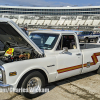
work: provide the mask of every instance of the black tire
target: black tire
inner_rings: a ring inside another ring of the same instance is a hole
[[[88,40],[88,43],[90,43],[90,40]]]
[[[96,71],[95,69],[95,73],[100,74],[100,65],[99,67]]]
[[[41,80],[41,87],[42,89],[45,85],[45,79],[43,75],[38,71],[33,71],[35,72],[30,73],[24,80],[22,83],[22,84],[21,88],[24,89],[22,88],[27,89],[27,85],[28,81],[32,78],[37,77]],[[36,97],[40,95],[41,93],[40,92],[33,94],[32,94],[28,92],[21,92],[21,95],[26,97],[27,98],[31,99]]]
[[[98,40],[98,39],[97,37],[94,41],[95,41],[96,44]]]
[[[88,38],[85,38],[85,43],[88,43]]]

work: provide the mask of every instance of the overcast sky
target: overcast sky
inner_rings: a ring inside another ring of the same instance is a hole
[[[12,6],[20,6],[18,5],[23,6],[76,6],[74,5],[82,6],[86,6],[90,5],[95,6],[99,6],[100,4],[100,0],[0,0],[0,5],[5,5],[9,6],[7,5]]]

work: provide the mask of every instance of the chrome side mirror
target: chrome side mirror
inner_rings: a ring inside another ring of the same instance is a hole
[[[63,53],[68,52],[68,48],[67,47],[63,47]]]

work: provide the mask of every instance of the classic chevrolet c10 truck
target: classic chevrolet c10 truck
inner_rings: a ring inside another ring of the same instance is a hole
[[[0,53],[0,87],[3,88],[8,88],[13,87],[14,89],[19,88],[24,88],[29,90],[29,91],[25,92],[21,92],[22,95],[28,98],[33,98],[39,95],[40,95],[40,93],[36,91],[30,91],[31,88],[34,89],[41,88],[39,89],[44,88],[46,84],[52,82],[60,80],[66,78],[81,74],[96,70],[100,73],[99,65],[100,67],[100,44],[79,44],[78,38],[76,34],[77,33],[72,32],[62,31],[35,31],[28,37],[12,20],[8,19],[0,19],[0,40],[3,45],[1,50]]]

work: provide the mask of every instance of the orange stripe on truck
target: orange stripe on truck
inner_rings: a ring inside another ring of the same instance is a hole
[[[69,67],[61,69],[59,69],[57,70],[58,74],[65,72],[72,71],[70,70],[75,70],[81,68],[82,68],[82,65],[77,65],[75,66]],[[91,57],[93,61],[94,62],[90,62],[90,66],[95,65],[97,64],[98,60],[97,56],[100,56],[100,52],[96,53],[94,53]],[[83,67],[87,67],[87,63],[85,63],[84,65],[83,63]]]
[[[82,67],[82,65],[77,65],[79,66],[75,66],[62,69],[56,71],[58,71],[58,73],[61,73],[73,70],[78,69]]]

